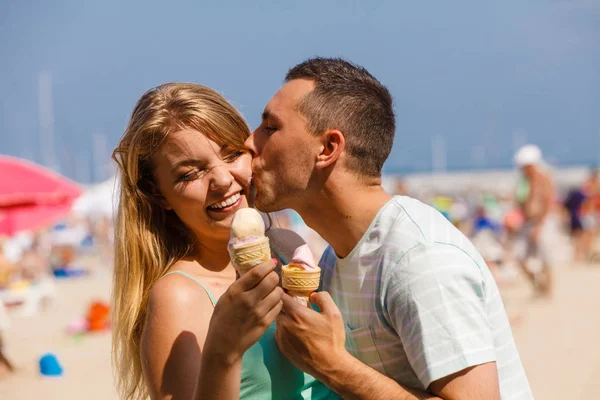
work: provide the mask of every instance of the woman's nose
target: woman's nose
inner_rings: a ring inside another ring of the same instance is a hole
[[[231,173],[227,164],[222,164],[214,167],[210,172],[210,190],[217,191],[222,191],[228,189],[234,181],[234,178]]]

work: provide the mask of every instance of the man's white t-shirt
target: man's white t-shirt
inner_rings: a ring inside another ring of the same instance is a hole
[[[342,313],[346,325],[348,350],[361,361],[407,387],[425,389],[434,381],[469,367],[490,362],[496,362],[502,399],[526,399],[533,398],[512,334],[507,315],[497,286],[487,266],[470,241],[435,209],[409,197],[395,196],[381,209],[360,241],[350,254],[341,260],[329,246],[320,261],[322,272],[322,289],[329,292]]]

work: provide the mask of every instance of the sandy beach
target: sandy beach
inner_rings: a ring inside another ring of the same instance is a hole
[[[15,365],[17,371],[11,375],[4,374],[0,381],[0,399],[118,399],[113,383],[110,354],[111,340],[110,332],[106,332],[76,337],[66,334],[66,325],[74,319],[84,316],[90,302],[97,300],[109,301],[110,277],[106,272],[100,271],[91,276],[57,281],[57,297],[34,317],[11,317],[11,326],[5,337],[6,352]],[[47,352],[55,353],[64,370],[64,375],[60,377],[42,377],[38,371],[38,359]]]
[[[527,375],[536,399],[600,399],[600,383],[595,375],[600,367],[600,347],[598,343],[600,336],[600,313],[595,309],[600,302],[600,266],[567,266],[556,271],[555,288],[555,296],[551,300],[539,299],[532,300],[529,287],[522,279],[513,288],[504,288],[506,308],[515,321],[513,325],[513,331]]]
[[[502,285],[502,291],[513,326],[513,332],[536,399],[579,399],[600,398],[600,383],[593,374],[600,369],[600,348],[597,344],[600,333],[600,315],[594,307],[600,303],[600,267],[565,265],[556,269],[555,297],[550,300],[533,298],[527,282],[519,276],[516,280]],[[110,356],[110,336],[109,332],[74,338],[65,333],[65,327],[72,319],[84,315],[89,302],[96,300],[109,300],[110,275],[101,270],[88,277],[57,281],[58,296],[48,307],[37,315],[26,318],[11,317],[11,327],[5,336],[6,351],[16,365],[17,371],[11,375],[2,374],[0,381],[0,399],[34,399],[56,400],[84,399],[118,399],[113,383]],[[64,369],[64,376],[56,378],[46,378],[39,375],[37,363],[40,356],[47,352],[55,352]]]

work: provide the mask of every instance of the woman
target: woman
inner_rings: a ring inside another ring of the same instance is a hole
[[[274,338],[274,320],[281,308],[282,291],[273,260],[263,263],[237,280],[227,252],[230,225],[235,211],[248,205],[251,155],[242,147],[250,132],[241,115],[220,95],[211,89],[193,84],[169,83],[148,91],[137,103],[128,126],[113,155],[120,168],[121,190],[119,210],[115,230],[115,270],[113,290],[113,353],[118,373],[118,384],[122,397],[130,400],[149,396],[154,399],[231,398],[257,399],[278,398],[294,399],[335,397],[324,385],[298,370],[278,352]]]

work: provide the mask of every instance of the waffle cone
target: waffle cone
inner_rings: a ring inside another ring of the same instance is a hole
[[[271,258],[271,252],[268,238],[266,237],[254,242],[234,247],[230,246],[229,251],[232,262],[240,274],[242,275],[255,266],[264,262]]]
[[[319,288],[320,276],[321,270],[319,269],[315,271],[311,270],[307,270],[289,269],[289,265],[282,267],[282,287],[288,291],[288,294],[301,304],[308,306],[310,295]]]
[[[297,302],[303,305],[304,306],[309,307],[310,300],[309,302],[310,295],[315,291],[312,290],[310,291],[305,291],[301,292],[297,291],[288,291],[288,295],[289,295]]]

